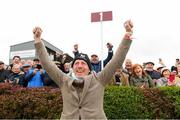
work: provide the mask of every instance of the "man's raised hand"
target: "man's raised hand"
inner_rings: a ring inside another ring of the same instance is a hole
[[[72,47],[74,47],[73,53],[76,53],[78,50],[78,44],[76,44]]]
[[[107,43],[106,45],[108,49],[108,51],[112,51],[113,45],[111,43]]]
[[[126,33],[124,37],[124,39],[132,39],[132,37],[131,37],[133,33],[133,24],[131,20],[127,20],[124,24],[124,27],[126,31]]]
[[[40,42],[41,40],[42,29],[39,27],[35,27],[33,30],[33,34],[35,41],[36,42]]]
[[[131,20],[127,20],[124,24],[124,26],[126,30],[126,32],[132,32],[133,24]]]

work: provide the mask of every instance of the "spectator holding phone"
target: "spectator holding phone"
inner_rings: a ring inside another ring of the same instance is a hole
[[[162,77],[161,78],[157,80],[157,85],[156,83],[157,87],[166,86],[174,86],[175,84],[175,76],[173,75],[171,75],[171,73],[169,69],[165,67],[161,69],[161,75]]]
[[[25,77],[25,79],[28,83],[27,87],[40,87],[44,86],[43,83],[45,74],[46,74],[44,69],[42,67],[40,63],[39,59],[35,58],[33,61],[33,66],[27,73]]]

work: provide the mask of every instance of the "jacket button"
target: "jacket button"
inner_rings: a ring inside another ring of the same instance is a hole
[[[79,109],[81,109],[81,106],[79,106]]]

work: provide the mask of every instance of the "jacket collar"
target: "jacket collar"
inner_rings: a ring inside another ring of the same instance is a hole
[[[90,86],[90,85],[92,78],[92,74],[91,74],[87,76],[86,76],[82,79],[84,79],[84,87],[81,89],[83,89],[81,99],[78,97],[78,94],[74,86],[73,85],[74,80],[72,77],[71,80],[68,81],[68,87],[70,91],[74,96],[76,98],[79,100],[81,100],[80,103],[84,100],[83,99],[85,96]]]

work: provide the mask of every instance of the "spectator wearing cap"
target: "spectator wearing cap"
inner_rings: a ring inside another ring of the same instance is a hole
[[[22,65],[22,68],[23,72],[27,73],[31,68],[31,65],[27,63],[26,63]]]
[[[90,59],[93,70],[97,73],[100,72],[102,67],[101,66],[101,59],[100,61],[98,55],[94,54],[92,54],[91,57],[91,59]],[[103,67],[105,67],[108,62],[112,59],[113,53],[113,49],[112,51],[113,45],[111,43],[107,43],[106,45],[108,49],[108,54],[106,59],[104,60],[103,61]]]
[[[161,69],[166,66],[159,65],[156,69],[157,72],[161,73]]]
[[[28,83],[27,87],[43,87],[44,85],[44,78],[46,73],[44,69],[42,67],[39,59],[37,58],[36,57],[33,61],[33,66],[27,73],[25,77],[26,81],[28,81]]]
[[[161,69],[161,75],[162,77],[161,78],[157,80],[157,85],[156,83],[157,87],[166,86],[174,86],[175,84],[175,76],[171,76],[171,74],[170,70],[166,67],[165,67]]]
[[[100,61],[98,55],[94,54],[92,54],[91,57],[90,61],[92,66],[92,69],[97,73],[101,71],[101,59]],[[103,67],[105,67],[108,62],[112,59],[113,53],[113,49],[112,51],[113,45],[111,43],[107,43],[106,45],[108,49],[108,55],[106,59],[104,60],[103,61]],[[78,45],[79,44],[75,44],[74,47],[74,51],[73,49],[74,56],[77,56],[79,54]]]
[[[4,62],[2,61],[0,61],[0,83],[4,83],[6,79],[7,79],[10,73],[10,71],[5,69],[4,66]]]
[[[156,85],[156,83],[157,79],[161,78],[161,74],[155,70],[154,71],[154,66],[155,64],[154,63],[150,61],[151,62],[146,62],[145,67],[145,71],[146,71],[149,76],[150,74],[150,76],[152,79],[155,85]]]
[[[60,70],[57,67],[53,62],[48,59],[48,54],[46,49],[41,38],[42,30],[40,27],[35,27],[33,31],[35,42],[35,48],[40,59],[42,64],[47,71],[50,77],[57,83],[60,88],[62,93],[63,103],[63,110],[61,115],[61,119],[107,119],[105,114],[104,112],[103,103],[104,91],[105,87],[110,80],[114,74],[117,68],[122,65],[126,56],[127,52],[128,52],[132,41],[131,40],[131,35],[133,34],[127,33],[125,34],[123,39],[118,48],[117,49],[116,53],[113,57],[101,72],[97,73],[93,71],[92,70],[91,66],[90,61],[87,55],[82,53],[76,56],[72,63],[72,74],[68,75],[64,73]]]
[[[79,45],[77,44],[76,44],[72,47],[74,47],[73,54],[74,54],[74,58],[79,54],[79,50],[78,49]]]

